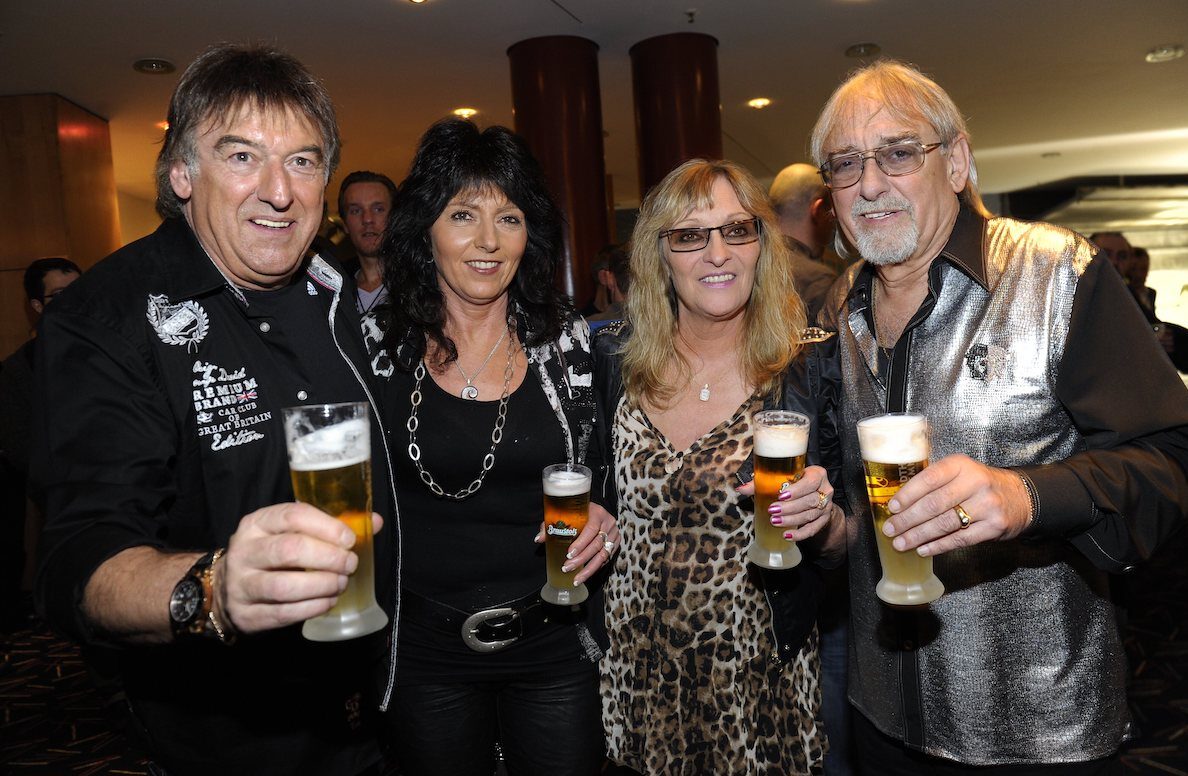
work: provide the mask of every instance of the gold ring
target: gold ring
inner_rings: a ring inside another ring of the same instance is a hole
[[[817,491],[818,499],[815,509],[824,509],[827,504],[829,503],[830,497],[829,495],[821,491]]]
[[[965,529],[969,527],[972,522],[972,518],[967,511],[963,508],[960,503],[953,508],[959,520],[961,529]]]

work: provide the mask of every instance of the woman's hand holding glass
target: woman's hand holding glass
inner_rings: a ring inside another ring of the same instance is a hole
[[[591,502],[589,506],[589,520],[571,546],[567,555],[568,559],[565,565],[565,571],[578,570],[574,578],[575,583],[583,583],[595,574],[600,568],[608,563],[619,548],[621,537],[615,518],[601,505]],[[545,536],[545,527],[543,522],[534,542],[543,543]]]
[[[772,524],[785,528],[784,538],[793,541],[803,541],[822,533],[828,526],[845,522],[840,509],[833,502],[834,487],[829,482],[826,470],[819,466],[807,466],[803,478],[785,488],[771,507],[769,518]],[[736,488],[741,495],[754,496],[754,480]],[[825,532],[832,537],[832,531]],[[832,547],[832,540],[826,541]]]

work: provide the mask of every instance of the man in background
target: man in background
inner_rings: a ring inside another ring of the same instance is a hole
[[[369,171],[354,171],[347,175],[340,186],[338,198],[338,212],[355,252],[357,264],[349,261],[346,268],[354,277],[356,288],[356,304],[360,314],[375,317],[376,312],[387,302],[387,291],[383,283],[382,264],[380,252],[390,209],[396,193],[396,185],[387,176]]]
[[[32,613],[24,591],[31,589],[37,539],[41,524],[41,513],[27,497],[27,483],[29,472],[30,423],[33,393],[33,380],[36,327],[33,336],[0,364],[0,499],[4,500],[0,514],[0,632],[12,632]],[[48,304],[80,276],[82,270],[73,262],[64,258],[43,258],[32,262],[24,272],[23,283],[31,321],[35,326]]]
[[[828,191],[817,169],[808,164],[798,163],[785,167],[775,178],[768,193],[779,222],[779,228],[792,252],[792,269],[797,290],[805,303],[810,324],[815,321],[828,290],[844,266],[844,262],[831,248],[834,232],[834,219]]]

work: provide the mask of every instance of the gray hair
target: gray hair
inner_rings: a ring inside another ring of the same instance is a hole
[[[879,60],[856,70],[836,89],[824,107],[812,132],[810,150],[815,164],[822,165],[826,160],[825,142],[842,127],[855,118],[860,97],[875,100],[891,116],[907,122],[926,124],[933,129],[946,149],[960,136],[969,137],[965,119],[951,98],[938,84],[911,65],[892,60]],[[971,150],[968,179],[960,197],[967,206],[984,216],[990,215],[981,198],[977,184],[977,172]]]

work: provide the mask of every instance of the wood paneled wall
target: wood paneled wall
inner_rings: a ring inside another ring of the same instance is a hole
[[[0,177],[0,293],[0,358],[7,356],[28,337],[29,324],[22,286],[23,269],[34,259],[49,256],[66,256],[85,269],[121,245],[121,237],[108,122],[57,95],[0,96],[0,169],[6,171]]]

